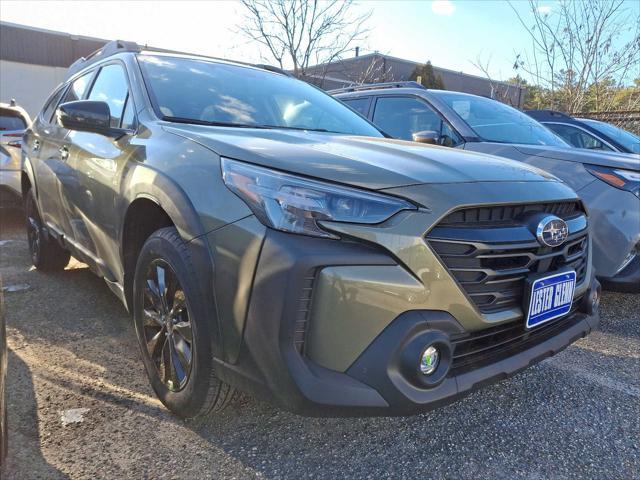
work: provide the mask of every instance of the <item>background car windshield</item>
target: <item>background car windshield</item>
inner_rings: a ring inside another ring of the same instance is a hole
[[[587,119],[580,119],[584,122],[596,130],[610,137],[634,153],[640,153],[640,137],[637,136],[629,132],[609,124],[603,122]]]
[[[545,127],[527,115],[509,106],[497,101],[485,98],[446,92],[438,92],[438,96],[462,118],[483,140],[494,142],[569,147],[569,145]]]
[[[381,137],[381,132],[340,102],[305,83],[285,76],[257,69],[202,60],[163,56],[139,55],[139,59],[147,82],[163,117],[177,117],[198,122],[217,122],[248,126],[262,126],[329,131],[339,133]]]

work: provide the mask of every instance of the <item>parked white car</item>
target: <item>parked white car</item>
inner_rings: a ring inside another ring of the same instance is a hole
[[[21,193],[21,154],[22,138],[25,130],[31,123],[28,113],[12,100],[10,104],[0,102],[0,207],[13,206],[20,203]]]

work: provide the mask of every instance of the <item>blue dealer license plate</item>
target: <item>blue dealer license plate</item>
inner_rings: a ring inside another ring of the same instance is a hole
[[[530,284],[530,295],[528,295],[528,305],[526,305],[526,328],[532,328],[554,319],[564,316],[570,312],[575,288],[576,279],[576,275],[575,271],[566,271],[564,272],[555,274],[532,280]]]

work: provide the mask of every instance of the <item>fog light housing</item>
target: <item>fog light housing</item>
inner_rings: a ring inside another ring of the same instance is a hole
[[[423,350],[420,361],[420,370],[423,375],[429,375],[433,374],[436,370],[439,364],[440,358],[440,353],[438,348],[432,345]]]

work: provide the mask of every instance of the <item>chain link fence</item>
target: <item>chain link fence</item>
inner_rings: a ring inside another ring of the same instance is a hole
[[[606,112],[597,112],[575,113],[570,115],[580,118],[588,118],[605,122],[612,124],[640,136],[640,111],[610,111]]]

